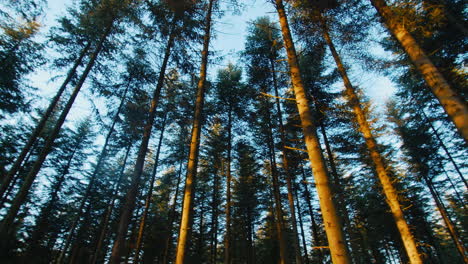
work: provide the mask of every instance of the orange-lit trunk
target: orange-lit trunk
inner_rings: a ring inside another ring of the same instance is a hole
[[[291,215],[291,220],[293,231],[293,241],[294,245],[295,253],[296,264],[302,264],[302,256],[299,241],[297,223],[295,207],[294,203],[294,199],[292,177],[290,169],[287,155],[288,151],[286,147],[286,139],[284,127],[282,117],[282,112],[281,105],[279,99],[279,95],[274,62],[271,58],[270,62],[272,71],[272,75],[274,90],[276,98],[277,117],[279,125],[281,144],[282,157],[283,165],[283,169],[285,170],[287,186],[288,196],[288,203]]]
[[[434,95],[439,101],[445,111],[453,122],[461,136],[463,137],[466,143],[468,143],[468,106],[456,93],[450,86],[443,76],[435,66],[430,59],[418,44],[411,34],[407,31],[402,23],[395,19],[395,15],[387,5],[385,0],[371,0],[372,5],[374,6],[382,18],[385,24],[392,34],[399,42],[417,69],[423,77]]]
[[[193,213],[193,203],[195,192],[195,183],[197,171],[198,158],[199,154],[200,137],[202,126],[202,114],[204,102],[207,70],[208,62],[208,55],[211,27],[211,18],[214,0],[210,0],[208,6],[205,24],[205,32],[203,44],[201,69],[196,100],[194,117],[193,121],[191,141],[190,146],[186,180],[181,219],[178,242],[176,252],[176,264],[184,264],[186,259],[189,247],[188,243],[189,243],[191,233]]]
[[[397,191],[393,185],[392,180],[386,171],[383,159],[377,148],[377,144],[371,131],[371,128],[367,120],[355,90],[349,79],[345,68],[335,48],[328,32],[325,20],[320,16],[320,22],[322,26],[322,30],[323,36],[327,43],[336,63],[339,72],[343,80],[346,90],[346,94],[351,104],[359,126],[360,131],[364,138],[379,179],[387,202],[390,208],[409,258],[412,264],[422,264],[422,260],[417,249],[416,242],[404,217],[404,215],[398,200],[398,195]]]
[[[326,232],[332,260],[334,264],[348,264],[352,262],[346,244],[343,229],[336,205],[333,199],[333,194],[331,185],[325,162],[318,138],[313,118],[309,106],[301,76],[299,66],[295,49],[282,0],[275,0],[280,23],[290,68],[290,73],[295,95],[298,110],[300,117],[307,150],[315,181]]]

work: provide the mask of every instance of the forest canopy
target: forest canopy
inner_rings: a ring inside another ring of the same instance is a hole
[[[226,0],[65,0],[58,9],[56,0],[0,0],[0,263],[63,263],[290,264],[328,263],[339,264],[383,263],[438,264],[468,263],[468,185],[465,176],[468,172],[468,80],[466,71],[468,38],[467,3],[461,0]]]

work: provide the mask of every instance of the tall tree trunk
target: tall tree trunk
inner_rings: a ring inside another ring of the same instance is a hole
[[[171,249],[171,244],[173,233],[173,226],[175,221],[177,204],[180,188],[179,188],[181,180],[182,172],[182,167],[183,163],[181,159],[178,171],[177,184],[176,182],[175,188],[174,201],[171,208],[169,219],[168,235],[165,244],[162,260],[161,264],[167,264],[168,262],[169,257],[169,253]]]
[[[99,234],[99,238],[96,245],[91,263],[93,264],[97,263],[100,256],[101,249],[103,248],[105,238],[107,233],[107,229],[117,196],[124,174],[125,169],[130,151],[132,147],[132,144],[129,144],[125,153],[125,156],[121,168],[117,182],[114,185],[112,189],[113,191],[111,197],[107,202],[108,206],[105,213],[100,225],[101,227]]]
[[[350,253],[353,260],[355,260],[359,251],[359,248],[354,241],[357,240],[354,231],[352,228],[351,222],[347,208],[345,202],[347,200],[344,192],[343,183],[338,173],[337,168],[334,157],[326,131],[325,122],[322,118],[319,122],[320,124],[320,130],[324,141],[325,147],[327,154],[332,176],[333,176],[334,188],[336,195],[338,199],[338,207],[341,212],[342,218],[344,221],[344,227],[349,239],[349,244],[351,248],[351,252]],[[317,101],[316,106],[317,112],[319,109],[318,102]]]
[[[325,162],[318,138],[313,118],[309,106],[301,76],[295,48],[292,38],[282,0],[275,0],[280,23],[290,68],[290,73],[298,109],[299,113],[308,154],[316,184],[325,227],[332,259],[334,264],[347,264],[351,263],[351,259],[347,247],[340,218],[333,197],[332,188],[327,171]]]
[[[176,264],[184,264],[187,256],[188,251],[192,225],[193,211],[193,201],[195,193],[195,183],[197,171],[201,130],[202,126],[202,115],[205,96],[206,77],[208,64],[208,52],[210,39],[211,25],[211,18],[214,0],[210,0],[208,6],[205,24],[205,32],[203,44],[202,59],[201,68],[195,107],[195,112],[193,122],[188,164],[183,203],[182,213],[176,255]]]
[[[156,110],[160,99],[161,90],[164,83],[166,69],[174,42],[176,34],[175,26],[173,26],[166,47],[162,65],[159,74],[156,88],[154,91],[148,116],[147,122],[144,127],[143,136],[135,164],[131,185],[125,197],[125,200],[118,227],[117,236],[114,242],[111,258],[109,263],[114,264],[120,263],[130,220],[135,206],[135,202],[141,177],[143,170],[145,159],[150,137],[156,114]],[[174,18],[172,23],[176,23],[176,18]]]
[[[18,172],[26,156],[30,152],[47,122],[47,121],[52,114],[58,103],[60,98],[71,80],[76,73],[77,68],[81,65],[83,59],[90,48],[92,42],[88,42],[86,46],[82,49],[78,57],[75,61],[72,67],[69,71],[64,81],[60,87],[56,94],[52,99],[46,111],[42,116],[39,122],[33,131],[29,138],[27,142],[23,147],[19,155],[16,159],[12,166],[5,177],[4,177],[0,187],[0,198],[5,198],[5,193],[8,187],[15,176]]]
[[[101,37],[84,71],[65,106],[45,144],[33,166],[27,175],[23,184],[14,199],[11,206],[0,227],[0,234],[7,234],[17,215],[22,204],[25,202],[30,189],[48,154],[52,149],[54,141],[57,137],[74,102],[80,90],[92,68],[103,46],[104,42],[111,31],[114,21],[111,21],[107,26],[104,33]]]
[[[309,214],[311,221],[312,237],[316,247],[321,245],[321,241],[320,237],[318,233],[318,226],[315,220],[314,214],[311,201],[312,201],[311,195],[309,190],[305,172],[303,165],[301,160],[300,165],[302,173],[302,180],[304,187],[304,193],[306,198],[307,206],[309,213]],[[322,251],[319,249],[318,253],[319,263],[323,263],[323,256]]]
[[[279,99],[279,94],[277,81],[275,67],[273,59],[270,59],[270,63],[272,71],[273,86],[276,98],[277,117],[279,124],[280,135],[283,166],[286,176],[287,187],[288,195],[288,203],[291,215],[291,220],[293,231],[293,240],[295,252],[295,256],[296,264],[302,264],[302,257],[297,226],[296,214],[295,210],[292,178],[293,178],[292,174],[290,170],[288,157],[286,153],[290,153],[286,147],[286,139],[282,116],[283,116],[281,106]]]
[[[18,181],[20,177],[13,177],[13,179],[10,183],[2,198],[0,198],[0,208],[3,208],[4,205],[7,201],[10,194],[13,191],[17,181]],[[34,151],[30,151],[27,155],[24,160],[24,165],[25,165],[29,162],[30,158],[34,155]],[[30,149],[35,149],[37,146],[39,142],[37,140]],[[18,173],[20,173],[25,170],[28,169],[24,166],[18,170]]]
[[[451,220],[443,203],[439,195],[435,189],[431,180],[425,175],[422,176],[436,204],[437,208],[441,215],[452,239],[456,247],[458,252],[463,260],[465,264],[468,264],[468,260],[467,251],[459,234]]]
[[[217,230],[218,232],[218,206],[219,208],[218,199],[218,194],[219,186],[218,173],[223,170],[222,169],[222,165],[218,164],[217,164],[215,168],[217,169],[213,175],[213,188],[212,199],[211,222],[211,233],[210,254],[211,254],[210,259],[210,263],[212,264],[216,264],[217,256],[217,244],[218,240],[217,239],[218,235]]]
[[[457,164],[450,153],[447,147],[443,141],[440,135],[434,126],[422,107],[418,107],[419,112],[421,113],[424,119],[424,122],[428,123],[430,127],[437,139],[440,145],[446,154],[448,158],[454,167],[458,175],[459,175],[465,186],[468,190],[468,183],[461,172],[458,165]]]
[[[392,213],[410,261],[413,264],[422,264],[422,260],[417,248],[415,240],[406,221],[398,199],[398,195],[397,191],[393,185],[391,179],[386,170],[384,162],[373,135],[372,136],[371,128],[367,120],[356,92],[349,79],[345,68],[336,50],[329,34],[326,22],[323,17],[320,17],[320,21],[322,28],[323,37],[327,43],[336,63],[339,72],[343,80],[346,90],[346,94],[351,104],[359,126],[360,131],[363,136],[373,162],[385,196]]]
[[[302,242],[304,250],[304,253],[305,263],[308,264],[310,263],[307,247],[305,235],[303,223],[302,212],[301,210],[299,198],[297,190],[297,186],[295,186],[294,191],[295,194],[296,204],[298,215],[299,223],[301,234]]]
[[[227,126],[228,130],[227,154],[226,175],[226,207],[225,211],[226,217],[226,228],[225,243],[225,247],[224,264],[232,264],[231,245],[231,184],[232,180],[231,171],[231,161],[232,139],[232,107],[233,106],[229,105],[228,116],[228,122]]]
[[[94,170],[87,185],[85,192],[82,198],[76,215],[70,227],[67,232],[67,237],[65,241],[64,246],[57,260],[57,263],[60,264],[65,255],[68,250],[70,243],[75,231],[75,229],[81,216],[84,207],[92,191],[99,172],[102,164],[104,161],[107,154],[107,148],[111,137],[114,131],[115,126],[119,118],[119,115],[126,99],[127,94],[130,86],[130,81],[129,81],[124,91],[118,108],[116,113],[113,118],[111,126],[107,134],[105,139],[104,144],[100,153]]]
[[[282,202],[279,183],[279,175],[277,168],[277,164],[275,155],[275,151],[273,135],[273,130],[271,122],[271,115],[269,110],[268,101],[263,97],[263,109],[266,113],[266,117],[268,125],[267,136],[267,141],[268,151],[270,162],[272,181],[272,192],[275,206],[274,207],[274,214],[276,217],[275,225],[276,224],[280,255],[279,263],[282,264],[288,263],[288,257],[286,239],[286,230],[284,220],[284,213],[282,207]]]
[[[146,198],[144,210],[141,218],[138,233],[137,240],[135,248],[135,253],[133,263],[139,263],[141,246],[146,223],[146,220],[151,203],[151,199],[155,183],[155,179],[159,163],[159,158],[163,139],[166,126],[167,116],[167,112],[165,112],[162,123],[162,126],[161,130],[158,144],[155,159],[155,165],[154,165],[151,177],[150,184]]]
[[[371,0],[372,4],[383,19],[385,24],[392,34],[399,42],[417,69],[421,74],[434,95],[439,101],[445,111],[453,122],[458,131],[465,141],[465,143],[468,143],[468,107],[465,101],[458,96],[439,71],[409,32],[406,30],[404,25],[397,19],[395,19],[395,15],[387,5],[385,0]]]

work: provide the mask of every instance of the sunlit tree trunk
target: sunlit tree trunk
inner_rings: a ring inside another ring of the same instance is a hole
[[[150,186],[147,193],[145,203],[143,214],[142,214],[138,231],[138,234],[135,249],[135,253],[133,263],[139,263],[140,257],[140,251],[146,223],[146,220],[151,203],[151,199],[155,183],[155,179],[157,172],[159,162],[159,158],[165,129],[166,125],[167,115],[166,111],[162,122],[162,126],[156,153],[155,162],[152,173],[150,182]]]
[[[455,92],[416,41],[401,22],[397,19],[392,11],[387,5],[385,0],[371,0],[372,5],[374,6],[382,18],[385,24],[392,34],[399,42],[417,69],[422,75],[432,92],[439,101],[445,111],[453,122],[461,136],[463,137],[466,143],[468,143],[468,106]]]
[[[272,71],[272,75],[274,90],[276,98],[276,103],[277,117],[279,125],[281,144],[283,166],[286,176],[287,187],[288,195],[288,203],[291,215],[291,220],[293,231],[293,238],[295,253],[296,264],[302,264],[302,256],[299,242],[299,238],[298,234],[296,214],[295,210],[292,178],[293,178],[292,174],[290,170],[288,157],[287,155],[288,151],[286,147],[286,139],[284,127],[282,117],[282,112],[281,105],[279,99],[279,95],[274,62],[271,58],[270,63]]]
[[[117,198],[118,191],[122,182],[123,177],[128,158],[132,146],[133,145],[129,144],[126,151],[122,166],[120,170],[118,179],[113,187],[111,196],[107,203],[108,205],[101,221],[100,227],[99,238],[96,245],[91,263],[93,264],[97,263],[100,257],[101,252],[103,248],[107,232],[107,229],[113,209],[114,209],[115,201]]]
[[[16,195],[0,227],[0,234],[4,235],[7,234],[15,219],[18,213],[20,208],[26,200],[32,185],[46,158],[52,149],[53,145],[70,110],[87,77],[94,65],[98,56],[102,49],[104,43],[111,31],[114,21],[112,20],[106,27],[104,34],[100,38],[95,49],[90,57],[89,61],[65,106],[45,144],[32,168],[28,173],[20,189]]]
[[[159,104],[160,96],[164,82],[166,70],[176,35],[175,27],[173,27],[170,34],[166,47],[155,90],[154,90],[147,121],[144,127],[143,135],[135,164],[134,170],[130,187],[126,194],[124,203],[118,226],[117,236],[114,242],[110,263],[115,264],[120,263],[123,252],[126,237],[131,217],[134,210],[136,198],[140,181],[143,171],[144,164],[150,138],[156,114],[157,105]],[[177,21],[175,18],[173,22]]]
[[[31,150],[40,134],[44,128],[50,116],[51,116],[68,84],[76,73],[77,68],[81,65],[83,59],[89,50],[92,43],[88,42],[88,43],[81,51],[78,57],[69,71],[64,81],[60,87],[56,94],[52,99],[46,111],[41,118],[39,122],[33,131],[29,138],[27,142],[23,147],[19,155],[16,159],[11,168],[3,179],[0,188],[0,198],[4,198],[6,194],[5,194],[10,184],[21,167],[21,165],[25,159],[27,155]]]
[[[210,39],[211,25],[211,18],[214,0],[209,0],[205,24],[205,31],[202,54],[202,60],[195,106],[195,110],[192,128],[191,139],[188,162],[182,211],[178,242],[177,247],[175,264],[184,264],[188,253],[192,224],[193,212],[193,203],[195,192],[195,183],[197,171],[201,130],[202,126],[202,114],[205,96],[206,77],[208,64],[208,52]]]
[[[386,170],[384,162],[373,135],[365,114],[355,90],[349,79],[345,68],[334,46],[328,31],[326,23],[323,17],[320,17],[320,21],[322,28],[323,37],[327,43],[335,61],[339,72],[344,82],[346,94],[352,106],[360,131],[364,138],[379,179],[387,202],[390,208],[409,258],[412,264],[422,264],[422,260],[417,248],[415,240],[405,219],[402,209],[398,200],[398,195],[397,191],[393,185],[391,179]]]
[[[178,173],[177,182],[175,186],[174,202],[173,202],[170,213],[169,212],[169,217],[168,236],[167,236],[165,245],[162,258],[162,264],[167,264],[169,261],[169,256],[171,249],[174,225],[175,220],[176,216],[176,211],[180,189],[179,187],[181,182],[182,174],[182,168],[183,162],[181,161],[179,166]]]
[[[332,187],[330,182],[320,144],[318,139],[315,124],[309,106],[301,76],[299,66],[295,49],[282,0],[275,0],[287,55],[294,92],[299,113],[308,154],[314,176],[325,228],[332,259],[334,264],[347,264],[352,262],[347,248],[344,234],[337,208],[333,199]]]

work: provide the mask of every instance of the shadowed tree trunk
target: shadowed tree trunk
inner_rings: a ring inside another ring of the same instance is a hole
[[[126,98],[130,86],[130,82],[129,80],[123,94],[119,106],[115,115],[114,115],[112,123],[108,133],[105,139],[104,144],[100,153],[94,170],[87,185],[85,192],[82,198],[76,215],[70,227],[67,232],[68,233],[65,241],[64,246],[57,261],[60,264],[66,253],[70,244],[75,231],[75,229],[78,224],[81,214],[86,203],[93,188],[102,164],[107,154],[107,148],[111,137],[114,131],[115,126],[119,118],[120,113]]]
[[[36,142],[38,137],[44,128],[49,118],[52,114],[68,84],[76,73],[77,68],[81,65],[83,59],[90,48],[91,44],[89,41],[86,46],[82,49],[78,57],[72,67],[68,72],[67,76],[54,97],[52,99],[46,111],[41,118],[39,122],[33,131],[29,138],[27,142],[23,147],[19,155],[5,177],[3,179],[0,188],[0,198],[5,198],[6,194],[5,193],[13,179],[14,179],[27,155],[31,150]],[[0,207],[1,208],[3,204]]]
[[[457,230],[452,222],[442,201],[439,195],[435,189],[431,180],[425,175],[422,176],[436,204],[437,208],[441,215],[445,224],[454,243],[457,249],[457,250],[464,262],[466,264],[468,263],[468,258],[466,249]]]
[[[151,199],[155,182],[155,178],[156,176],[159,163],[159,157],[165,130],[166,126],[167,116],[167,112],[165,112],[163,120],[158,144],[155,159],[155,164],[152,173],[150,183],[150,187],[146,196],[144,211],[141,217],[135,249],[134,263],[139,263],[140,255],[140,251],[146,223],[146,220],[151,203]]]
[[[173,26],[167,43],[163,60],[157,82],[156,88],[154,91],[148,115],[147,123],[145,125],[142,139],[135,164],[131,185],[125,196],[125,200],[118,227],[117,236],[114,242],[111,258],[109,263],[114,264],[120,263],[123,252],[126,237],[131,217],[135,206],[135,202],[141,177],[143,170],[146,154],[156,113],[157,106],[159,102],[161,92],[164,82],[166,69],[174,42],[176,34],[175,26]],[[172,23],[176,23],[176,18],[174,18]]]
[[[100,257],[101,249],[102,251],[107,232],[107,228],[114,208],[115,201],[117,197],[118,191],[124,175],[125,168],[127,164],[128,157],[132,146],[130,143],[127,148],[121,169],[119,173],[119,177],[112,190],[113,190],[111,197],[108,202],[108,206],[101,222],[100,226],[101,226],[99,234],[99,238],[96,245],[91,263],[93,264],[97,263]]]
[[[325,228],[333,264],[348,264],[352,262],[347,248],[343,229],[336,205],[333,196],[332,188],[327,171],[325,162],[318,138],[313,118],[309,106],[301,76],[295,48],[292,38],[282,0],[275,0],[277,12],[279,16],[279,20],[289,63],[291,80],[292,82],[297,106],[300,118],[308,154],[314,176]]]
[[[11,206],[0,227],[0,232],[3,236],[7,233],[14,221],[18,213],[20,208],[26,200],[32,185],[46,158],[49,152],[52,150],[53,144],[58,135],[73,104],[87,77],[95,63],[98,56],[102,49],[104,43],[111,31],[113,25],[114,19],[112,19],[107,26],[103,34],[100,38],[95,49],[92,54],[89,61],[71,95],[57,121],[45,144],[32,168],[27,175],[23,184],[14,199]]]
[[[231,171],[232,133],[232,108],[230,105],[228,112],[228,122],[227,126],[228,130],[227,156],[226,173],[226,212],[225,210],[226,218],[226,230],[225,245],[225,249],[224,264],[231,264],[232,260],[231,247],[231,184],[232,180]]]

